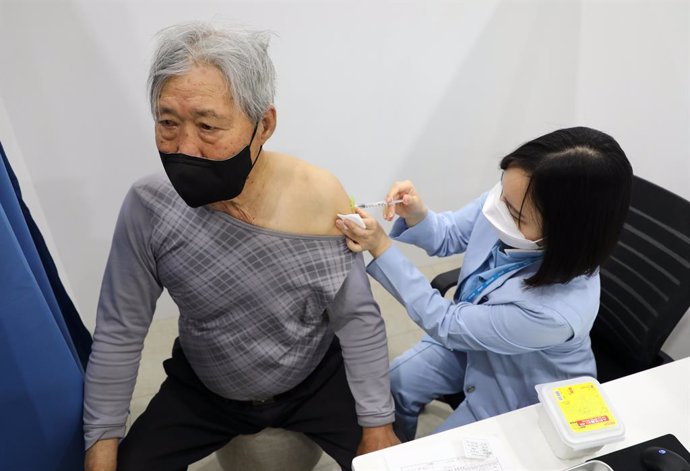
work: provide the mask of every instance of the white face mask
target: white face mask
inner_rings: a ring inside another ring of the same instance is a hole
[[[520,231],[515,221],[511,215],[505,203],[501,198],[502,192],[502,185],[499,181],[489,192],[482,209],[484,215],[492,225],[498,234],[500,240],[510,247],[526,250],[541,250],[542,248],[538,244],[542,239],[535,241],[527,240]]]

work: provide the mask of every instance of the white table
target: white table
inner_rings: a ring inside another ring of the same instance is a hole
[[[625,440],[605,446],[593,455],[567,461],[561,460],[555,456],[537,424],[539,404],[524,408],[451,430],[355,458],[353,465],[353,471],[388,471],[386,455],[392,458],[393,454],[413,456],[420,461],[435,459],[441,448],[447,449],[450,442],[458,444],[463,438],[480,437],[495,437],[500,444],[499,457],[503,470],[533,470],[537,471],[562,470],[596,456],[603,455],[669,433],[674,434],[686,448],[690,449],[690,357],[612,381],[602,385],[626,428]]]

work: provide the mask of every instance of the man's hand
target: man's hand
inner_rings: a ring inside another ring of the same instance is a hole
[[[392,423],[387,425],[376,427],[363,427],[362,438],[357,450],[357,456],[399,444],[401,443],[393,431]]]
[[[85,471],[116,471],[117,463],[117,452],[119,440],[120,439],[115,438],[111,439],[106,439],[98,441],[86,451],[84,466]]]

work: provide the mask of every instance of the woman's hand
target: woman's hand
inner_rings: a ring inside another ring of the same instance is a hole
[[[393,244],[390,239],[375,219],[369,216],[366,212],[359,208],[355,209],[365,223],[365,229],[350,220],[336,220],[336,226],[347,238],[347,242],[348,248],[354,252],[360,252],[368,250],[375,259]]]
[[[402,203],[395,205],[390,204],[384,208],[384,218],[390,222],[396,214],[404,218],[408,227],[412,227],[421,221],[426,217],[427,211],[426,207],[417,193],[411,181],[407,180],[394,183],[386,196],[385,201],[389,203],[397,199],[402,199]]]

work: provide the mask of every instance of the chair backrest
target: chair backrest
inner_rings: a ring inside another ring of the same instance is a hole
[[[606,356],[619,364],[619,372],[615,374],[607,372],[601,380],[605,381],[614,377],[643,370],[658,364],[658,355],[665,340],[690,306],[690,203],[682,198],[639,177],[634,177],[631,206],[619,242],[612,255],[601,268],[601,297],[599,313],[591,333],[593,347],[599,366],[601,357]]]

